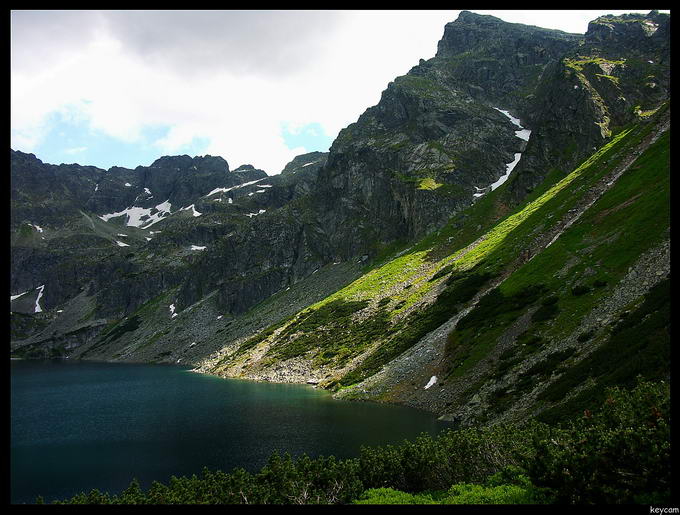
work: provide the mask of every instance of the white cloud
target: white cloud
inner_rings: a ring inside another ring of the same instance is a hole
[[[433,58],[446,23],[456,19],[459,11],[358,11],[274,11],[112,11],[13,11],[11,19],[12,45],[11,107],[12,147],[30,152],[46,136],[52,114],[86,121],[91,128],[126,142],[141,142],[143,129],[152,126],[169,126],[169,132],[154,143],[161,155],[174,153],[197,138],[208,140],[207,153],[224,156],[232,168],[247,162],[270,173],[277,173],[296,155],[306,152],[305,148],[288,149],[281,134],[282,125],[293,131],[316,121],[333,139],[342,128],[355,121],[364,110],[377,103],[388,83],[418,63],[419,58]]]
[[[87,119],[90,127],[126,142],[140,141],[144,126],[170,126],[169,132],[155,143],[161,153],[171,154],[198,137],[209,141],[207,152],[224,156],[234,167],[246,162],[277,174],[290,159],[306,150],[302,148],[288,149],[280,133],[283,123],[293,128],[316,122],[332,137],[377,101],[388,82],[417,63],[418,58],[433,56],[445,22],[454,19],[455,15],[385,17],[384,13],[355,16],[345,12],[184,12],[76,12],[58,14],[54,19],[39,12],[12,13],[12,145],[30,150],[45,136],[49,113],[67,113]],[[51,46],[50,58],[35,66],[36,54],[29,50]],[[54,28],[53,20],[75,30],[79,23],[89,23],[90,30],[77,32]],[[57,38],[49,46],[35,25],[46,26],[45,33]],[[431,25],[423,36],[423,20]],[[430,48],[422,50],[424,41]]]
[[[75,154],[83,152],[87,150],[87,147],[83,146],[79,147],[68,148],[63,151],[67,154]]]

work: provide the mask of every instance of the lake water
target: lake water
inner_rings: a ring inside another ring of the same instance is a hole
[[[204,466],[229,472],[237,466],[256,473],[275,450],[297,456],[305,453],[311,456],[334,455],[340,458],[357,456],[362,445],[382,445],[414,438],[423,432],[435,434],[449,425],[426,413],[405,407],[333,400],[328,392],[301,385],[287,385],[223,379],[194,373],[176,366],[56,361],[11,361],[11,503],[32,503],[39,494],[47,501],[66,498],[93,488],[118,494],[135,476],[146,489],[154,479],[165,483],[172,476],[199,474]]]

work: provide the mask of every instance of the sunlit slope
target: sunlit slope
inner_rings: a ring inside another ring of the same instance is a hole
[[[412,404],[443,413],[463,403],[488,381],[496,383],[505,373],[543,356],[558,342],[580,330],[581,320],[614,291],[631,266],[645,253],[668,238],[668,132],[648,147],[668,113],[665,107],[651,121],[624,129],[570,174],[555,172],[514,211],[503,218],[502,187],[483,197],[441,230],[383,263],[338,292],[243,342],[228,349],[212,365],[211,371],[222,375],[285,381],[320,382],[323,386],[342,389],[344,395],[360,395]],[[423,341],[431,358],[416,366],[400,369],[397,357],[411,349],[411,363],[418,363]],[[448,329],[434,341],[424,338],[443,326]],[[510,343],[526,350],[526,355],[505,349]],[[506,354],[503,361],[496,356],[501,339]],[[485,365],[483,374],[477,368],[491,356],[492,365]],[[434,387],[423,388],[434,375],[437,379]],[[398,379],[389,377],[391,368],[399,369]],[[465,393],[453,384],[466,384]],[[594,336],[589,345],[606,337]],[[568,357],[575,362],[579,353]],[[467,376],[474,371],[474,382]]]

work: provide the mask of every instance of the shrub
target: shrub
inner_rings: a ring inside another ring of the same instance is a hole
[[[476,484],[460,484],[452,486],[448,493],[448,497],[442,501],[442,504],[534,504],[532,493],[525,488],[515,485],[510,485],[488,486]]]
[[[592,329],[582,333],[577,337],[577,341],[582,343],[586,341],[590,340],[595,333],[595,329]]]
[[[376,489],[369,489],[364,492],[359,499],[355,500],[352,504],[391,504],[395,505],[400,504],[438,504],[430,496],[422,494],[418,495],[411,494],[390,488],[378,488]]]
[[[470,328],[476,329],[491,325],[502,315],[508,313],[508,314],[517,315],[519,311],[536,301],[540,295],[545,289],[545,285],[539,284],[525,287],[521,290],[513,294],[505,296],[498,287],[490,291],[480,299],[476,306],[464,317],[459,321],[456,327],[457,332]]]
[[[391,488],[378,488],[366,490],[354,504],[517,504],[539,504],[548,503],[552,500],[548,490],[534,486],[518,467],[509,466],[489,477],[484,484],[458,483],[443,491],[426,492],[415,494],[405,492]]]
[[[573,287],[571,291],[573,296],[580,296],[585,294],[591,291],[591,288],[585,285],[578,285],[574,287]]]
[[[556,295],[551,295],[542,300],[541,305],[546,306],[556,304],[559,299],[560,298]]]
[[[550,304],[543,304],[532,314],[531,319],[532,322],[538,322],[548,320],[554,318],[560,311],[558,306],[554,303]]]
[[[484,428],[473,428],[456,431],[450,430],[444,431],[436,438],[424,434],[412,442],[405,442],[399,446],[362,448],[359,460],[360,479],[366,488],[390,488],[411,492],[433,491],[447,489],[453,484],[464,482],[482,482],[508,465],[517,465],[531,453],[531,435],[542,432],[543,425],[531,422],[522,427],[503,425]]]
[[[617,386],[606,390],[606,400],[598,412],[584,411],[583,416],[560,428],[554,429],[550,435],[535,442],[536,452],[527,464],[528,474],[534,484],[553,489],[557,502],[576,503],[636,503],[643,499],[650,504],[664,504],[670,501],[670,390],[667,383],[640,382],[632,391],[626,391]]]

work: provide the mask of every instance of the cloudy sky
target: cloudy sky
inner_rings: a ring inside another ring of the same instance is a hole
[[[49,163],[81,163],[100,167],[148,165],[163,154],[221,155],[233,169],[247,163],[275,175],[296,155],[317,150],[326,152],[340,129],[355,121],[366,108],[376,104],[388,83],[418,63],[419,58],[433,58],[446,23],[457,19],[458,11],[99,11],[16,10],[11,12],[11,148],[28,152]],[[600,15],[650,10],[606,11],[476,11],[509,21],[584,34],[589,21]]]

